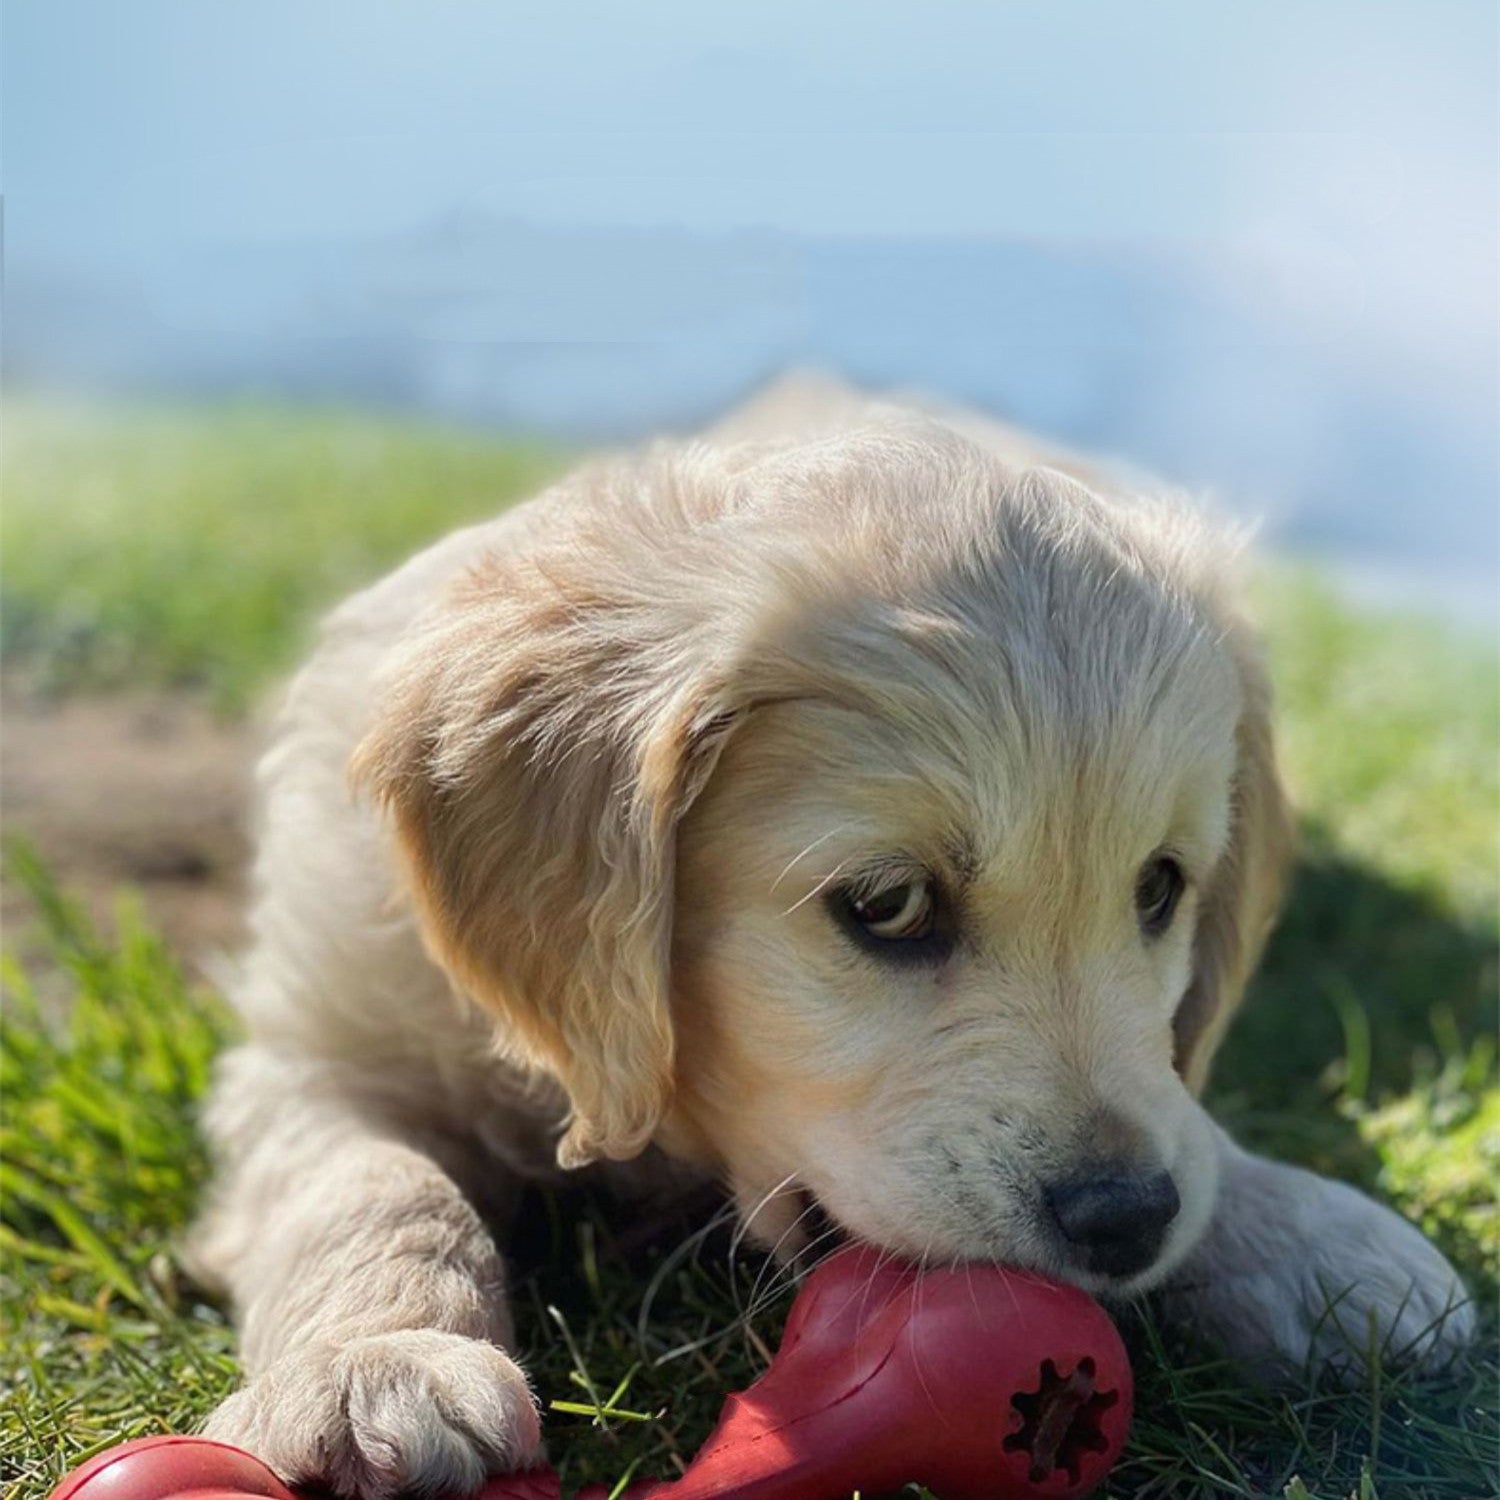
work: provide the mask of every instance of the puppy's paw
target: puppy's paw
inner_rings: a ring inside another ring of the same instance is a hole
[[[1255,1365],[1267,1376],[1285,1367],[1330,1369],[1354,1380],[1362,1377],[1374,1357],[1384,1364],[1439,1369],[1474,1339],[1477,1315],[1460,1277],[1438,1249],[1413,1224],[1348,1186],[1290,1168],[1262,1164],[1272,1173],[1240,1202],[1225,1205],[1179,1283],[1165,1294],[1170,1313],[1216,1340],[1230,1355]]]
[[[468,1492],[479,1487],[488,1475],[527,1466],[540,1456],[540,1420],[523,1372],[506,1353],[486,1342],[440,1331],[408,1330],[364,1337],[336,1348],[297,1352],[265,1370],[219,1407],[206,1424],[205,1435],[255,1452],[289,1483],[320,1483],[341,1496],[383,1500],[398,1493]]]
[[[1473,1340],[1478,1322],[1475,1308],[1457,1272],[1438,1249],[1413,1224],[1344,1184],[1322,1181],[1324,1234],[1298,1289],[1301,1298],[1300,1321],[1285,1352],[1359,1375],[1375,1355],[1384,1363],[1439,1369]]]

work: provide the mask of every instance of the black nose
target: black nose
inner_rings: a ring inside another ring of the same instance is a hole
[[[1045,1190],[1046,1203],[1061,1232],[1087,1269],[1106,1275],[1125,1276],[1144,1270],[1156,1258],[1168,1227],[1179,1211],[1180,1199],[1171,1175],[1164,1171],[1113,1170],[1066,1180]]]

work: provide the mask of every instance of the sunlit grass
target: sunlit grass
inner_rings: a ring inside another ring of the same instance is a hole
[[[232,1339],[223,1318],[197,1301],[170,1259],[170,1237],[188,1213],[205,1166],[190,1112],[203,1091],[228,1018],[215,996],[190,988],[131,900],[122,899],[117,930],[106,943],[51,885],[27,849],[9,849],[10,877],[24,881],[38,900],[52,965],[35,981],[12,961],[6,962],[0,1079],[5,1121],[0,1136],[0,1304],[5,1326],[0,1434],[0,1478],[20,1482],[19,1494],[41,1493],[67,1463],[126,1437],[186,1427],[233,1386]]]
[[[538,486],[561,462],[538,445],[494,443],[476,435],[337,412],[309,413],[248,404],[207,414],[166,410],[123,413],[22,403],[8,403],[0,472],[3,494],[4,589],[0,599],[5,658],[43,686],[62,689],[144,684],[205,689],[220,706],[239,709],[268,673],[294,658],[318,609],[455,524],[485,516]]]
[[[1500,1096],[1495,1092],[1497,671],[1494,653],[1427,622],[1354,613],[1312,579],[1275,573],[1258,591],[1280,698],[1283,753],[1302,808],[1306,849],[1287,912],[1215,1082],[1217,1107],[1251,1143],[1363,1183],[1419,1218],[1483,1289],[1500,1269],[1494,1186],[1500,1171]],[[316,608],[426,539],[527,489],[553,461],[477,438],[346,415],[290,415],[262,409],[101,419],[21,407],[7,430],[4,618],[9,671],[55,691],[139,683],[190,685],[232,711],[292,661]],[[111,933],[93,932],[24,851],[12,851],[9,875],[33,887],[42,929],[28,972],[8,966],[4,1012],[0,1474],[21,1497],[39,1497],[70,1463],[123,1436],[191,1426],[233,1382],[232,1340],[222,1315],[192,1292],[171,1259],[203,1173],[190,1113],[229,1022],[215,996],[188,983],[128,898]],[[707,1434],[724,1393],[752,1379],[775,1342],[788,1294],[777,1273],[744,1256],[730,1266],[724,1233],[672,1253],[690,1231],[681,1225],[643,1246],[605,1203],[531,1202],[518,1301],[521,1333],[568,1483],[674,1470]],[[1133,1444],[1109,1491],[1115,1496],[1476,1497],[1494,1493],[1495,1388],[1483,1349],[1444,1378],[1417,1382],[1389,1371],[1360,1391],[1313,1385],[1274,1396],[1251,1386],[1236,1367],[1166,1341],[1145,1311],[1128,1324],[1140,1389]]]

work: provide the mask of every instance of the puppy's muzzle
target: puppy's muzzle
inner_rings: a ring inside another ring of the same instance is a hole
[[[1135,1274],[1149,1267],[1159,1254],[1168,1229],[1181,1207],[1175,1182],[1167,1171],[1115,1168],[1070,1178],[1046,1188],[1044,1195],[1047,1208],[1067,1248],[1068,1254],[1083,1270],[1119,1278]]]

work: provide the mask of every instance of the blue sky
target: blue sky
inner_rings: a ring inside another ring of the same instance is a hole
[[[1451,555],[1491,552],[1496,382],[1497,11],[1490,3],[951,0],[826,3],[313,3],[309,0],[10,0],[4,15],[4,168],[13,342],[27,368],[191,385],[212,351],[213,378],[337,394],[351,339],[413,364],[412,401],[491,419],[627,431],[730,395],[780,358],[840,364],[881,383],[917,382],[1011,409],[1067,438],[1105,441],[1192,483],[1217,483],[1281,514],[1352,523],[1360,484],[1421,533],[1429,510],[1447,518]],[[107,294],[121,320],[92,316],[73,287]],[[1404,479],[1381,484],[1396,432]]]
[[[552,222],[680,224],[702,229],[768,225],[799,232],[969,234],[1234,236],[1294,215],[1305,233],[1419,243],[1416,226],[1396,222],[1435,206],[1458,215],[1465,188],[1494,188],[1496,16],[1487,3],[1132,3],[1013,0],[694,3],[396,4],[155,0],[13,0],[6,10],[6,175],[23,250],[89,258],[109,249],[141,254],[199,238],[263,239],[399,231],[457,204],[479,200]]]

